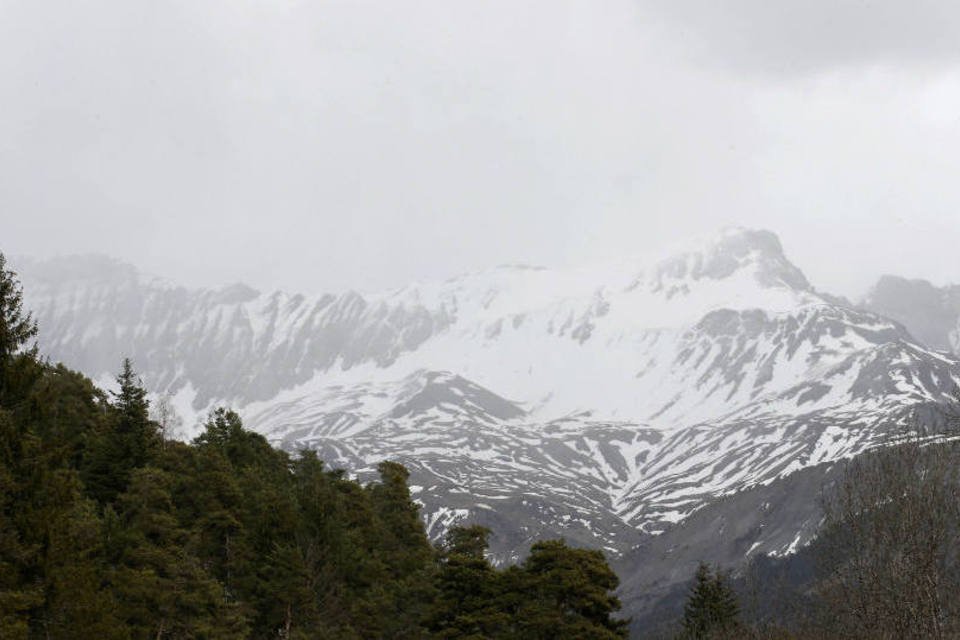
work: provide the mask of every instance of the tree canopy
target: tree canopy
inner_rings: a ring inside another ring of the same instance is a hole
[[[292,455],[274,448],[262,436],[244,429],[239,415],[225,408],[213,412],[192,444],[163,440],[160,426],[150,418],[148,395],[130,360],[121,362],[116,393],[105,394],[79,373],[42,361],[26,344],[36,333],[31,317],[22,310],[20,287],[0,256],[0,530],[0,639],[172,639],[529,638],[534,631],[528,618],[535,615],[542,629],[558,624],[583,638],[621,637],[622,622],[611,619],[619,604],[609,595],[617,581],[600,553],[573,549],[558,541],[536,546],[522,567],[494,569],[485,557],[489,531],[479,527],[453,528],[440,548],[431,546],[409,489],[407,468],[390,461],[378,465],[379,479],[365,485],[325,466],[311,450]]]

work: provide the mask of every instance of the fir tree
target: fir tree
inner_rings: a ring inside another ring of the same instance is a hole
[[[400,464],[393,462],[382,462],[378,467],[380,482],[372,485],[370,491],[374,506],[383,522],[383,533],[388,552],[386,557],[387,563],[397,577],[406,576],[424,567],[429,561],[432,555],[432,550],[425,537],[418,506],[411,498],[407,482],[410,473]]]
[[[13,640],[25,640],[29,634],[30,612],[42,603],[43,597],[41,587],[30,579],[30,568],[35,565],[38,548],[24,539],[22,521],[26,504],[31,496],[26,493],[19,462],[23,451],[21,430],[8,412],[0,409],[0,515],[0,599],[0,638],[9,638]]]
[[[282,471],[287,465],[287,457],[272,448],[263,436],[244,429],[240,416],[234,411],[220,407],[211,412],[205,424],[203,433],[193,441],[202,450],[218,450],[236,470],[253,468],[270,469],[274,472]]]
[[[477,525],[471,526],[455,526],[450,528],[445,535],[445,554],[448,560],[452,557],[465,557],[476,560],[484,560],[489,544],[489,537],[492,532],[489,528]]]
[[[510,616],[499,607],[500,577],[485,557],[490,530],[482,526],[452,527],[447,533],[437,580],[438,595],[431,609],[428,625],[438,638],[473,638],[500,637],[510,629]]]
[[[207,573],[193,551],[194,541],[189,530],[182,527],[177,517],[170,492],[171,478],[162,471],[148,467],[134,472],[129,490],[119,498],[118,528],[112,542],[116,568],[112,579],[133,637],[166,638],[212,637],[243,639],[247,634],[246,624],[238,607],[226,601],[221,585]]]
[[[26,346],[37,334],[37,326],[31,314],[23,310],[22,297],[22,289],[16,274],[8,269],[5,256],[0,252],[0,406],[11,408],[17,404],[17,394],[11,394],[11,387],[16,387],[18,381],[28,387],[38,368],[35,362],[37,350]]]
[[[135,372],[130,359],[124,359],[117,380],[119,391],[113,393],[114,402],[111,407],[111,419],[105,429],[95,436],[99,441],[84,470],[84,480],[90,494],[102,503],[110,503],[127,488],[131,472],[135,469],[144,467],[158,453],[160,443],[157,425],[150,420],[147,393]]]
[[[519,637],[546,640],[560,637],[605,639],[626,638],[628,621],[612,617],[620,609],[620,602],[612,593],[618,585],[618,578],[608,565],[601,551],[570,548],[561,540],[535,542],[520,571],[512,575]]]
[[[94,503],[80,495],[76,472],[61,470],[50,478],[45,493],[58,502],[48,505],[49,512],[41,518],[47,525],[44,566],[46,600],[42,609],[35,617],[47,638],[70,640],[119,640],[127,637],[126,629],[119,617],[119,605],[113,592],[105,586],[105,568],[102,545],[102,525]]]
[[[6,368],[13,356],[23,349],[27,343],[37,335],[37,326],[30,313],[23,310],[22,301],[22,288],[14,272],[8,269],[5,256],[0,252],[0,371]],[[30,351],[35,354],[35,349]]]
[[[303,637],[307,630],[319,626],[321,622],[318,615],[314,579],[316,575],[314,563],[319,559],[302,547],[302,541],[296,540],[278,544],[269,556],[267,579],[267,587],[272,596],[271,600],[272,604],[270,617],[274,622],[273,635],[284,640]]]
[[[370,486],[368,492],[375,512],[378,518],[379,556],[386,568],[388,581],[383,586],[380,606],[387,611],[383,633],[389,637],[402,637],[415,638],[420,636],[420,623],[427,614],[427,603],[433,599],[433,580],[430,574],[434,553],[426,537],[418,506],[411,498],[407,481],[410,474],[406,468],[396,462],[382,462],[378,467],[381,481]]]
[[[600,553],[569,548],[561,542],[538,543],[523,566],[498,571],[485,559],[489,530],[477,526],[451,529],[442,550],[432,549],[407,484],[409,472],[398,463],[381,463],[379,481],[363,486],[340,471],[327,471],[314,452],[302,452],[295,458],[271,447],[263,437],[245,430],[237,414],[222,408],[214,412],[195,443],[160,442],[157,425],[149,419],[147,394],[127,359],[118,378],[119,391],[111,396],[98,390],[83,375],[40,361],[33,350],[23,348],[35,333],[31,318],[21,310],[19,286],[0,258],[0,331],[3,387],[0,391],[0,639],[281,638],[288,640],[348,640],[364,638],[621,638],[626,624],[612,617],[620,604],[611,594],[618,581]]]
[[[706,563],[701,563],[698,568],[691,591],[684,609],[684,638],[697,639],[734,637],[740,627],[739,616],[739,607],[736,595],[728,584],[725,575],[718,570],[714,571]]]
[[[156,451],[159,441],[158,427],[149,417],[149,403],[146,390],[133,369],[132,363],[129,358],[124,358],[121,371],[117,378],[119,391],[114,393],[114,401],[113,405],[116,418],[115,434],[119,439],[124,453],[128,456],[130,468],[144,467]]]

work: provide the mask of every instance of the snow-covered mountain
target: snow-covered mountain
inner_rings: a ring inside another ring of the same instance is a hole
[[[662,259],[625,261],[565,272],[514,265],[368,296],[352,292],[311,297],[281,293],[262,293],[240,284],[217,290],[191,290],[141,276],[131,267],[92,257],[19,263],[28,301],[39,318],[43,351],[101,380],[113,374],[123,356],[132,356],[152,391],[170,395],[189,423],[218,403],[240,409],[248,425],[288,449],[315,447],[330,464],[365,474],[386,457],[408,464],[431,535],[466,517],[495,529],[494,550],[500,559],[514,558],[533,538],[559,535],[622,555],[655,535],[669,531],[718,498],[780,481],[803,469],[840,460],[882,442],[897,418],[914,405],[950,402],[960,378],[959,360],[915,340],[902,325],[865,306],[855,307],[818,292],[786,257],[777,238],[769,232],[740,229]],[[812,535],[809,527],[793,535],[756,533],[748,552],[786,553]]]
[[[960,354],[960,285],[937,287],[923,279],[909,279],[888,275],[879,279],[861,304],[864,308],[901,322],[918,340],[935,349]]]

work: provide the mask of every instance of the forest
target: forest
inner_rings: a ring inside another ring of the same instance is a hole
[[[479,526],[452,528],[441,546],[431,546],[408,488],[406,468],[389,460],[379,464],[379,481],[363,486],[304,450],[293,456],[271,447],[262,436],[245,430],[237,413],[217,408],[192,444],[168,440],[150,415],[147,394],[129,361],[123,361],[115,393],[106,394],[81,374],[43,360],[33,343],[38,329],[23,305],[20,285],[0,254],[0,606],[0,639],[267,638],[302,639],[397,638],[625,638],[627,623],[614,615],[620,605],[613,593],[619,581],[599,551],[572,548],[560,540],[537,541],[521,564],[497,570],[484,558],[489,531]]]
[[[957,539],[960,528],[960,454],[949,430],[910,429],[890,446],[847,462],[838,479],[824,490],[822,531],[810,545],[785,558],[760,557],[733,573],[703,563],[679,595],[672,615],[644,629],[624,618],[616,592],[619,580],[601,551],[575,548],[560,540],[537,541],[519,564],[495,568],[486,557],[489,530],[479,526],[454,526],[439,545],[431,545],[409,490],[407,469],[387,460],[378,465],[379,480],[364,485],[305,450],[292,455],[272,447],[264,437],[245,429],[238,414],[224,407],[211,412],[201,434],[189,443],[168,439],[161,423],[151,418],[149,397],[130,360],[120,362],[115,391],[106,393],[81,374],[44,359],[36,347],[37,326],[23,304],[21,286],[0,257],[0,639],[108,639],[271,638],[294,639],[411,638],[595,639],[635,637],[678,638],[960,638],[960,566]]]

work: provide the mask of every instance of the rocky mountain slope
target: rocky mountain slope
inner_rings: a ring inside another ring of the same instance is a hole
[[[152,392],[169,395],[190,425],[216,403],[235,406],[250,425],[287,449],[315,447],[329,463],[365,475],[382,459],[397,459],[411,467],[413,488],[432,536],[465,517],[495,529],[494,552],[502,560],[514,558],[534,537],[557,536],[603,548],[619,559],[681,529],[685,520],[720,499],[777,483],[804,469],[830,464],[883,442],[899,415],[910,406],[950,402],[960,376],[958,359],[915,339],[903,325],[875,311],[891,308],[874,295],[872,304],[855,307],[818,292],[786,257],[776,236],[766,231],[737,230],[662,259],[628,261],[569,271],[510,266],[377,294],[341,293],[310,297],[279,292],[262,293],[240,284],[217,290],[190,290],[140,275],[131,267],[93,257],[19,263],[29,304],[38,314],[44,351],[98,379],[108,379],[124,355],[134,358]],[[807,540],[816,527],[777,523],[758,529],[743,553],[787,553]]]
[[[863,308],[899,321],[921,342],[935,349],[960,354],[960,286],[952,285],[940,288],[922,279],[913,280],[887,275],[879,279],[862,303]]]

